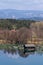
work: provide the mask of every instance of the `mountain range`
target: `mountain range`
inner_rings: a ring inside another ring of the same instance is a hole
[[[43,21],[43,11],[39,11],[29,10],[21,10],[9,9],[0,9],[0,19],[7,19],[5,18],[12,19],[27,19],[34,20],[38,20],[41,21],[39,20]]]

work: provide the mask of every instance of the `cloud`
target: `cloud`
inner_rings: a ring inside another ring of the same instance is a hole
[[[38,15],[39,14],[35,14],[31,12],[27,13],[25,13],[26,16],[33,17],[37,17]]]
[[[41,17],[43,17],[43,14],[38,15]]]
[[[24,10],[43,10],[43,0],[0,0],[0,9],[11,9]]]

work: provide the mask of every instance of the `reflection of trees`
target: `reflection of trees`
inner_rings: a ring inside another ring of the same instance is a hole
[[[7,48],[9,49],[4,49],[4,53],[8,52],[6,53],[10,54],[8,53],[15,54],[13,53],[17,54],[17,50],[15,49],[11,49]]]
[[[36,52],[41,55],[43,54],[43,45],[41,45],[36,48]]]

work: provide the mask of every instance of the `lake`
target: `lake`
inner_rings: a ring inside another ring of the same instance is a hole
[[[36,51],[30,52],[25,52],[22,50],[16,50],[18,49],[12,50],[7,50],[9,49],[5,50],[7,49],[3,50],[0,50],[0,65],[43,65],[43,47],[37,47]]]

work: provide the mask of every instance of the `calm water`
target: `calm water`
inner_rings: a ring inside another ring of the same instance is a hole
[[[43,65],[43,52],[42,47],[40,51],[40,49],[36,51],[32,52],[24,52],[21,50],[17,51],[19,50],[6,50],[8,51],[4,50],[0,50],[0,65]]]

